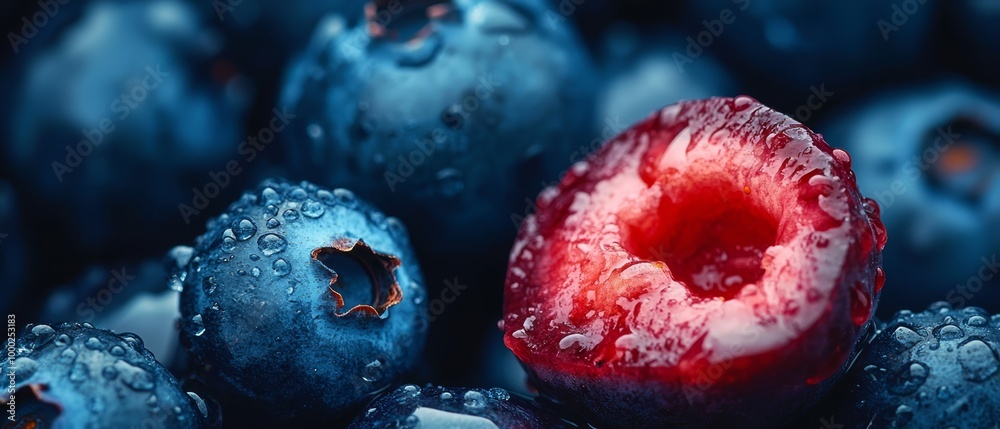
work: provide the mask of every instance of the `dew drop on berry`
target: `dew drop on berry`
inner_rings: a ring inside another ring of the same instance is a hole
[[[382,380],[383,374],[383,364],[380,360],[376,359],[366,365],[362,370],[362,374],[361,376],[363,380],[369,383],[376,383]]]
[[[484,409],[486,405],[486,399],[484,395],[479,392],[474,390],[469,390],[463,397],[464,401],[463,405],[468,409],[474,411],[478,411]]]
[[[442,394],[441,392],[440,398],[443,400],[450,400],[454,397],[453,396],[450,392],[443,392]]]
[[[882,268],[878,266],[875,273],[875,289],[876,293],[880,292],[884,286],[885,280],[885,274]]]
[[[26,357],[19,357],[14,360],[14,368],[16,368],[16,381],[23,381],[29,378],[39,369],[40,365],[37,361]]]
[[[291,267],[289,263],[283,259],[279,258],[272,263],[272,268],[275,275],[280,276],[284,276],[290,273]]]
[[[55,334],[55,330],[48,325],[42,324],[38,324],[40,325],[33,326],[30,331],[32,335],[39,337],[35,340],[39,342],[45,341],[49,337]]]
[[[118,371],[114,367],[113,365],[109,365],[102,369],[102,376],[106,379],[110,381],[115,379],[118,375]]]
[[[120,346],[116,345],[111,348],[109,352],[113,356],[119,357],[124,356],[125,352],[125,350]]]
[[[267,187],[262,190],[261,194],[261,198],[264,202],[264,204],[271,205],[277,205],[282,203],[282,199],[279,193],[272,188]]]
[[[72,339],[66,334],[60,334],[55,340],[54,342],[56,346],[63,347],[69,345],[72,341]]]
[[[900,344],[907,348],[911,348],[921,341],[922,337],[915,331],[905,326],[898,326],[893,332],[893,338]]]
[[[99,339],[95,337],[92,337],[85,341],[85,347],[92,350],[103,350],[104,346],[103,342]]]
[[[296,186],[291,188],[287,195],[289,200],[294,201],[303,201],[308,197],[308,193],[300,187]]]
[[[270,256],[284,251],[287,247],[287,241],[282,237],[276,234],[270,233],[260,237],[258,240],[258,246],[261,252],[266,256]]]
[[[925,382],[929,373],[927,366],[919,362],[912,361],[902,365],[898,372],[893,375],[888,381],[888,390],[894,394],[903,396],[915,393]]]
[[[59,356],[58,361],[63,364],[68,364],[74,361],[77,355],[76,351],[70,348],[63,351]]]
[[[272,229],[276,228],[280,226],[280,221],[279,221],[275,218],[272,217],[266,221],[266,227],[270,229]]]
[[[283,212],[282,215],[286,222],[293,222],[297,220],[298,220],[299,216],[298,212],[296,210],[292,209],[288,209]]]
[[[200,336],[205,333],[205,328],[203,323],[203,319],[201,314],[195,314],[191,319],[191,330],[195,336]]]
[[[302,206],[302,214],[306,217],[315,219],[321,217],[325,212],[325,207],[321,203],[311,200],[307,200]]]
[[[967,324],[974,327],[984,327],[988,325],[988,320],[984,317],[979,315],[975,315],[968,319]]]
[[[193,392],[187,392],[187,394],[190,398],[195,407],[203,417],[208,417],[208,411],[207,406],[204,400],[197,394]]]
[[[910,423],[914,416],[914,412],[911,407],[905,405],[901,405],[896,409],[895,416],[892,427],[900,428],[904,427]]]
[[[235,220],[232,225],[232,229],[236,239],[239,241],[246,241],[253,237],[257,232],[257,225],[250,219],[246,217],[242,217],[242,218]]]
[[[935,336],[940,340],[945,341],[956,340],[964,337],[965,335],[964,331],[959,327],[953,324],[948,323],[933,330]]]
[[[733,106],[734,110],[738,112],[745,110],[752,105],[756,101],[752,98],[747,96],[737,96],[733,101]]]
[[[353,192],[342,188],[338,188],[333,190],[334,196],[338,204],[342,205],[349,208],[353,208],[356,203],[356,198]]]
[[[235,239],[231,237],[224,237],[221,245],[221,249],[226,253],[231,252],[235,249],[237,243]]]
[[[81,362],[76,362],[72,367],[70,371],[69,378],[71,382],[78,383],[86,380],[90,377],[89,368],[85,363]]]
[[[998,372],[1000,365],[996,353],[991,347],[981,340],[975,339],[965,343],[958,348],[957,354],[957,358],[963,370],[963,377],[968,380],[976,382],[981,382],[986,380]]]

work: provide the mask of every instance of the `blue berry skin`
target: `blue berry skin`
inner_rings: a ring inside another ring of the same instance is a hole
[[[658,31],[650,35],[635,26],[618,25],[604,37],[602,49],[603,85],[598,98],[598,126],[602,129],[600,138],[592,141],[596,146],[624,131],[628,127],[664,107],[682,100],[702,99],[717,96],[738,96],[734,80],[710,53],[706,53],[695,63],[678,66],[672,57],[673,53],[684,49],[681,35]]]
[[[213,73],[222,39],[208,24],[211,12],[178,0],[156,0],[149,2],[96,1],[80,7],[79,19],[70,23],[46,46],[25,45],[24,56],[11,64],[17,85],[4,97],[13,107],[2,133],[8,143],[0,150],[20,189],[30,190],[30,206],[54,228],[64,228],[53,234],[62,238],[59,247],[78,245],[87,249],[86,255],[110,253],[119,248],[135,249],[136,235],[141,234],[146,245],[163,250],[185,226],[177,204],[192,202],[193,189],[211,181],[208,172],[222,170],[228,161],[237,158],[237,147],[242,139],[241,118],[246,102],[229,77]],[[157,190],[151,199],[149,189]]]
[[[410,428],[433,429],[462,428],[503,429],[567,428],[576,427],[526,401],[499,388],[475,389],[436,387],[429,385],[423,388],[413,385],[404,385],[374,401],[347,427],[351,429],[376,428]]]
[[[699,52],[712,52],[730,60],[730,66],[768,84],[761,87],[773,97],[776,83],[793,92],[806,92],[811,85],[825,84],[835,88],[889,71],[905,71],[919,61],[939,2],[912,0],[823,0],[803,2],[794,0],[693,0],[687,1],[686,30],[694,45],[690,52],[678,51],[697,63]],[[896,7],[903,8],[903,3],[920,4],[915,9],[910,6],[893,20]]]
[[[19,302],[18,295],[24,284],[26,272],[26,257],[29,253],[25,251],[25,231],[20,220],[16,196],[12,187],[4,182],[0,182],[0,296],[4,297],[0,302],[0,314],[8,314],[9,310],[14,309],[14,304]]]
[[[930,302],[946,301],[955,306],[976,305],[992,312],[1000,311],[1000,263],[995,256],[1000,244],[1000,177],[992,173],[1000,166],[1000,95],[959,81],[942,81],[922,86],[902,88],[882,93],[837,113],[818,128],[831,143],[840,146],[851,154],[860,190],[879,203],[889,239],[883,253],[884,268],[888,281],[879,306],[880,314],[889,315],[904,308],[919,308]]]
[[[921,313],[900,311],[862,352],[827,402],[829,408],[815,414],[830,421],[851,428],[897,428],[928,429],[935,428],[991,429],[1000,426],[1000,373],[1000,316],[991,316],[986,311],[976,307],[953,309],[945,302],[937,302]]]
[[[544,185],[555,182],[570,163],[571,152],[596,136],[591,127],[594,71],[585,52],[565,22],[546,19],[547,5],[538,0],[458,0],[428,7],[426,2],[403,3],[395,15],[390,9],[374,8],[369,21],[349,30],[341,20],[321,23],[307,53],[290,68],[281,98],[303,116],[289,134],[290,170],[323,184],[348,187],[406,223],[422,227],[412,231],[422,258],[444,259],[457,254],[469,261],[469,254],[483,249],[508,248],[524,211]]]
[[[203,428],[208,411],[205,401],[199,395],[185,392],[171,374],[157,362],[152,354],[144,348],[142,340],[133,334],[119,334],[96,328],[89,324],[64,323],[56,325],[27,325],[18,339],[14,369],[16,376],[16,421],[13,427],[70,428],[127,428],[136,427]],[[10,361],[5,358],[0,363],[0,367],[5,375],[11,371]],[[0,398],[7,400],[10,396],[5,392]]]
[[[207,382],[229,398],[256,405],[255,418],[303,422],[327,421],[351,414],[368,396],[387,387],[416,364],[426,339],[428,320],[424,282],[402,223],[381,213],[345,189],[326,190],[306,182],[298,184],[281,180],[267,180],[232,204],[223,214],[208,223],[207,231],[198,238],[189,262],[172,275],[184,285],[181,297],[182,342],[203,365]]]

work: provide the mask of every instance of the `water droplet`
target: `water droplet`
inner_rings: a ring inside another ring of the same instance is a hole
[[[953,324],[946,324],[935,329],[934,334],[939,340],[946,341],[960,339],[965,335],[963,330],[957,326]]]
[[[294,286],[289,286],[286,290],[286,291],[288,295],[292,295],[293,294],[295,290]]]
[[[266,221],[266,224],[267,228],[272,229],[279,227],[282,224],[277,219],[272,217]]]
[[[69,379],[73,382],[78,383],[84,381],[90,377],[89,369],[85,363],[81,362],[76,362],[72,367],[70,372]]]
[[[66,346],[70,344],[71,344],[72,340],[67,334],[60,334],[55,340],[54,342],[57,346],[62,347]]]
[[[453,395],[449,392],[443,392],[440,396],[441,399],[444,400],[449,400],[453,398]]]
[[[200,336],[205,333],[205,328],[203,323],[203,319],[201,314],[195,314],[191,319],[192,324],[191,329],[195,336]]]
[[[488,395],[493,399],[500,401],[506,401],[510,399],[510,394],[506,390],[499,388],[491,388],[487,390]]]
[[[905,326],[898,326],[893,333],[893,338],[900,344],[907,348],[911,348],[921,341],[922,337],[916,332]]]
[[[38,343],[40,343],[46,340],[51,336],[55,334],[56,331],[48,325],[42,324],[34,326],[30,329],[31,334],[37,337],[35,341]]]
[[[487,399],[479,391],[471,390],[466,392],[464,396],[464,406],[469,409],[475,411],[481,410],[485,408]]]
[[[123,356],[125,354],[125,350],[120,346],[116,345],[110,349],[110,354],[114,356],[119,357]]]
[[[232,252],[235,248],[237,243],[235,239],[230,237],[224,237],[222,242],[221,249],[225,252]]]
[[[244,269],[239,269],[238,271],[237,269],[237,274],[241,276],[246,276],[248,274],[247,271],[243,270]]]
[[[232,225],[232,229],[235,235],[235,238],[239,241],[246,241],[253,237],[257,232],[257,226],[249,217],[242,217],[242,218],[235,220]]]
[[[283,259],[279,258],[273,262],[272,267],[275,275],[279,276],[283,276],[287,275],[291,271],[291,267],[289,263]]]
[[[333,190],[333,194],[338,204],[342,205],[346,207],[351,208],[356,205],[356,198],[353,192],[342,188],[338,188]]]
[[[260,237],[258,240],[258,247],[265,256],[270,256],[284,251],[287,247],[287,241],[282,237],[273,233],[269,233]]]
[[[875,278],[875,289],[876,293],[880,292],[884,286],[885,280],[885,275],[883,270],[880,267],[876,269]]]
[[[747,109],[756,101],[752,98],[747,96],[739,96],[734,99],[734,109],[737,111],[741,111]]]
[[[957,355],[958,360],[963,370],[963,377],[971,381],[981,382],[987,379],[997,372],[1000,367],[1000,362],[997,357],[995,352],[984,342],[978,339],[974,339],[962,345],[958,348]]]
[[[988,320],[984,317],[979,315],[975,315],[968,319],[967,324],[974,327],[984,327],[988,325]]]
[[[321,203],[311,200],[307,200],[302,206],[302,214],[307,217],[312,218],[318,218],[322,216],[325,212],[325,207]]]
[[[197,394],[193,392],[186,392],[193,402],[196,408],[203,417],[208,417],[208,411],[207,406],[204,400]]]
[[[293,222],[297,220],[298,220],[299,216],[298,212],[293,209],[289,209],[284,211],[282,215],[286,222]]]
[[[109,380],[113,380],[117,377],[118,373],[118,371],[111,365],[109,365],[102,369],[102,375],[105,379]]]
[[[176,274],[172,274],[169,279],[168,283],[168,287],[172,290],[179,293],[183,292],[184,284],[184,278],[186,278],[186,272],[182,272],[183,276]]]
[[[74,361],[77,355],[76,351],[70,348],[63,351],[60,355],[58,361],[63,364],[68,364]]]
[[[155,385],[152,376],[145,370],[139,367],[132,365],[124,361],[120,360],[115,362],[115,366],[119,373],[122,381],[125,385],[136,391],[147,391],[152,389]]]
[[[279,210],[278,206],[274,205],[267,205],[265,209],[265,213],[270,216],[275,216],[277,215]]]
[[[85,347],[92,350],[103,350],[104,346],[103,342],[99,339],[95,337],[90,337],[85,343]]]
[[[905,427],[909,422],[913,419],[914,415],[912,408],[906,405],[900,405],[896,410],[895,417],[892,427],[899,428]]]
[[[904,364],[896,374],[888,380],[888,390],[897,395],[909,395],[915,393],[924,383],[929,373],[928,367],[921,363],[913,361]]]
[[[17,381],[24,381],[31,377],[38,369],[41,365],[36,361],[26,357],[19,357],[14,360],[14,365],[16,369],[16,377]]]
[[[262,190],[261,194],[261,198],[265,204],[270,205],[277,205],[282,203],[282,199],[279,193],[270,187],[267,187]]]
[[[218,285],[213,276],[209,276],[203,280],[202,286],[205,291],[209,294],[213,294],[216,290]]]
[[[383,371],[383,363],[379,360],[374,360],[365,366],[365,367],[362,371],[362,379],[367,382],[371,383],[375,383],[381,380]]]

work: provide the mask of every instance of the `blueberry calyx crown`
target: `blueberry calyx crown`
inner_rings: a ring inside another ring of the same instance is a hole
[[[394,274],[394,270],[401,265],[400,259],[394,255],[377,252],[361,240],[338,239],[334,241],[330,247],[317,248],[312,251],[312,259],[320,263],[332,276],[328,287],[336,303],[335,315],[339,317],[354,313],[382,318],[388,308],[402,301],[402,291]],[[361,272],[350,273],[350,265],[359,266],[367,275],[367,279],[359,279]],[[352,302],[362,302],[352,306],[345,312],[340,311],[346,306],[345,297]],[[347,273],[356,274],[352,276]]]

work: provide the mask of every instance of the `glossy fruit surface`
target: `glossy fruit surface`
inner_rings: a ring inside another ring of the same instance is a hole
[[[384,215],[345,189],[327,190],[308,183],[267,180],[232,204],[226,212],[209,222],[207,231],[198,239],[189,260],[173,276],[181,285],[182,340],[203,365],[209,384],[258,406],[271,406],[270,416],[321,421],[344,416],[371,394],[386,388],[414,365],[421,354],[427,329],[426,291],[403,224]]]
[[[939,301],[920,313],[900,311],[863,351],[828,402],[833,404],[833,410],[825,413],[846,427],[927,428],[993,428],[1000,425],[1000,354],[1000,318],[976,307],[953,309],[946,303]]]
[[[55,325],[28,325],[18,340],[17,359],[0,361],[0,367],[5,375],[16,373],[15,392],[16,422],[11,427],[22,429],[41,428],[111,428],[141,425],[176,428],[201,428],[208,413],[206,403],[199,395],[185,392],[169,372],[158,363],[150,352],[144,348],[142,340],[132,334],[118,334],[95,328],[89,324],[64,324]],[[6,411],[10,396],[5,393],[1,398]]]
[[[577,163],[557,188],[546,189],[538,198],[539,212],[527,219],[511,253],[505,294],[504,341],[533,374],[540,392],[578,406],[598,422],[608,426],[671,425],[683,427],[780,422],[814,403],[838,378],[870,321],[884,278],[878,263],[886,239],[876,204],[858,193],[848,156],[799,123],[746,97],[683,102],[667,107],[615,138],[585,162]]]

